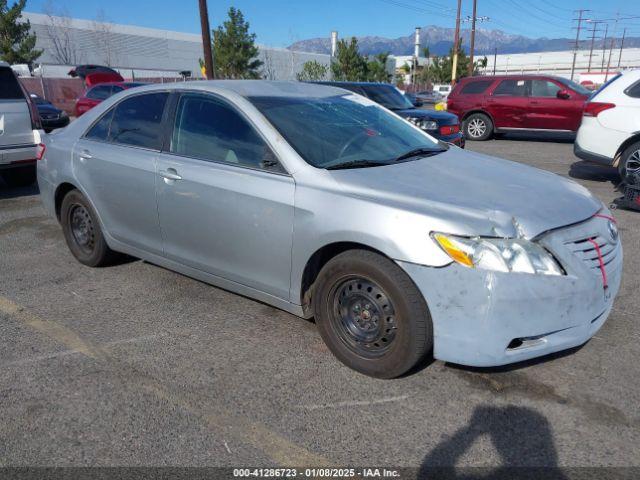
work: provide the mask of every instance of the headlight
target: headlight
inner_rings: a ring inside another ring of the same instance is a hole
[[[470,238],[438,233],[433,233],[432,238],[454,261],[468,267],[503,272],[511,272],[550,275],[564,275],[563,270],[553,256],[541,246],[534,242],[522,239],[507,239],[485,238],[478,237]]]
[[[64,111],[63,110],[60,114],[60,118],[64,118],[68,116],[66,112]]]
[[[413,124],[424,130],[435,130],[439,127],[436,121],[422,119],[420,118],[410,117],[406,119]]]

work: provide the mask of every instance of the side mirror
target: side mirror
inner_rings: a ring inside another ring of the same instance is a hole
[[[558,99],[567,99],[571,98],[571,96],[568,90],[564,89],[562,89],[558,91],[556,95]]]

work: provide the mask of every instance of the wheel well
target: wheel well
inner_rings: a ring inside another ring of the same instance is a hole
[[[473,114],[482,114],[487,116],[491,121],[493,125],[494,131],[495,129],[495,124],[494,120],[490,114],[485,111],[481,110],[472,110],[470,111],[465,113],[462,119],[461,118],[461,122],[465,120],[470,116]]]
[[[614,162],[614,166],[615,164],[616,166],[619,161],[620,157],[626,148],[630,146],[630,145],[639,141],[640,141],[640,133],[637,133],[632,136],[623,142],[618,149],[614,157],[615,161]]]
[[[388,257],[385,254],[377,250],[366,245],[355,242],[336,242],[325,246],[319,249],[310,257],[305,266],[302,277],[301,291],[301,303],[305,312],[309,312],[311,308],[311,298],[313,287],[319,273],[326,263],[336,256],[348,250],[356,249],[372,251],[383,256]]]
[[[62,183],[57,187],[54,198],[55,204],[55,211],[57,219],[60,220],[61,209],[61,205],[63,200],[67,193],[77,188],[73,184],[69,183]]]

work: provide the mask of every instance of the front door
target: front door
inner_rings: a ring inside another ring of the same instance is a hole
[[[487,109],[493,118],[496,128],[513,128],[517,129],[526,127],[524,123],[528,108],[528,99],[527,95],[528,85],[528,80],[517,79],[506,79],[501,81],[487,98]]]
[[[292,178],[282,170],[270,148],[246,117],[233,106],[217,96],[200,93],[183,93],[176,104],[174,126],[168,150],[160,156],[158,167],[158,208],[165,254],[168,258],[200,270],[285,299],[289,297],[295,183]]]

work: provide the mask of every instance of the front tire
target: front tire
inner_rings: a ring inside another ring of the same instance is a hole
[[[99,267],[111,264],[118,255],[108,247],[100,227],[97,215],[85,197],[77,190],[72,190],[63,198],[60,215],[62,227],[66,242],[73,255],[80,263],[92,267]]]
[[[12,168],[2,171],[0,174],[5,182],[9,187],[24,187],[32,185],[36,179],[36,166],[29,166],[27,167],[22,167]]]
[[[376,253],[364,250],[349,250],[334,257],[321,270],[315,284],[312,299],[316,322],[320,333],[327,346],[342,363],[355,370],[366,375],[379,378],[393,378],[404,374],[421,361],[432,350],[433,338],[431,318],[424,298],[407,274],[394,262]]]
[[[624,150],[620,158],[618,166],[618,170],[621,180],[625,179],[628,171],[638,172],[640,169],[640,142],[635,142]]]
[[[465,138],[472,141],[482,141],[490,139],[493,133],[493,123],[487,115],[480,113],[474,113],[466,118],[463,123],[463,127]]]

